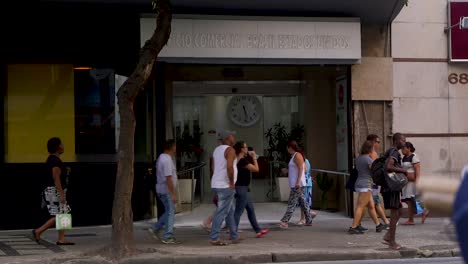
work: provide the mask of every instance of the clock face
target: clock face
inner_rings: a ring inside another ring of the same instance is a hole
[[[227,111],[228,116],[233,123],[240,126],[246,127],[251,126],[255,124],[260,120],[262,112],[262,108],[260,100],[255,96],[235,96],[230,100]]]

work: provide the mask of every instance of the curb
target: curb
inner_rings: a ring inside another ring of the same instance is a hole
[[[321,261],[358,260],[383,259],[403,259],[424,258],[447,257],[456,257],[460,255],[459,249],[447,250],[441,250],[431,251],[430,256],[417,249],[406,249],[401,251],[379,250],[370,250],[363,252],[354,252],[318,251],[307,252],[303,251],[295,252],[269,253],[254,254],[241,256],[225,255],[166,255],[155,253],[151,253],[125,258],[117,262],[120,264],[211,264],[217,264],[221,263],[226,264],[263,263],[296,262]],[[85,258],[81,256],[72,257],[68,256],[63,258],[55,258],[46,262],[47,263],[99,264],[111,262],[99,257],[95,257]],[[45,262],[35,262],[39,264]]]

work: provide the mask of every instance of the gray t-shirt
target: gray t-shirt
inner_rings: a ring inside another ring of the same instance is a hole
[[[357,158],[356,163],[356,168],[358,172],[358,177],[355,184],[355,189],[362,189],[366,188],[371,189],[372,187],[372,183],[371,172],[369,167],[373,162],[369,155],[362,155]]]
[[[167,177],[170,175],[173,183],[175,189],[176,188],[177,182],[177,174],[176,167],[173,160],[171,156],[163,153],[159,157],[156,163],[156,173],[157,177],[156,192],[160,194],[168,194],[169,190],[167,184]]]

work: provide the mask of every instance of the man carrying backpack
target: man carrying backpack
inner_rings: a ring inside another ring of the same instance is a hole
[[[384,205],[386,209],[390,209],[391,211],[390,229],[384,237],[383,239],[385,244],[388,244],[390,249],[398,250],[402,248],[396,241],[396,227],[401,215],[401,209],[402,207],[400,195],[401,195],[401,190],[395,190],[395,188],[391,188],[386,184],[382,184],[382,194],[384,201]],[[405,176],[414,178],[414,175],[410,175],[402,166],[402,159],[399,151],[405,146],[406,140],[405,136],[400,133],[395,133],[393,136],[393,146],[388,150],[386,152],[384,156],[386,159],[385,167],[386,177],[391,173],[404,174]]]

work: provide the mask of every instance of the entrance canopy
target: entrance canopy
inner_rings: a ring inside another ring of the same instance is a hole
[[[383,24],[390,23],[400,11],[404,5],[405,0],[286,0],[238,0],[234,1],[230,0],[172,0],[175,13],[203,14],[220,15],[254,15],[277,16],[329,17],[358,17],[365,23],[372,23]],[[150,1],[146,0],[57,0],[49,2],[104,4],[121,4],[144,8],[143,12],[150,12],[151,8]]]

